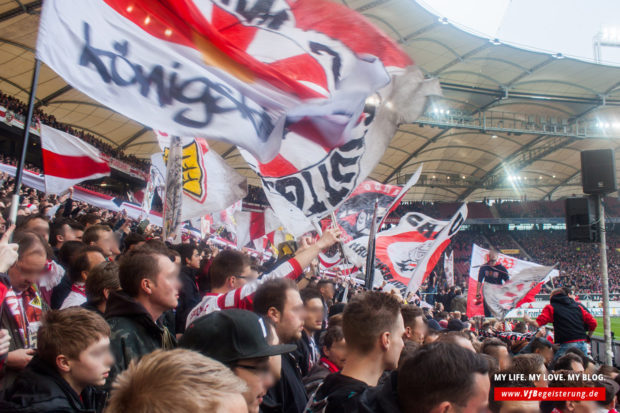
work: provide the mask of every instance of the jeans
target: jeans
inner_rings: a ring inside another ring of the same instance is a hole
[[[583,352],[586,356],[590,356],[589,355],[588,343],[584,341],[580,341],[578,342],[574,342],[561,344],[559,349],[554,356],[554,361],[558,359],[567,352],[568,349],[573,348],[577,348]]]

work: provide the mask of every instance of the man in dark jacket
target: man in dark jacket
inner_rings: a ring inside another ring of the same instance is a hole
[[[181,244],[178,249],[181,257],[182,266],[180,274],[181,287],[179,291],[179,296],[175,319],[176,333],[181,335],[185,330],[186,320],[189,313],[200,301],[202,297],[197,287],[196,278],[200,267],[201,259],[197,248],[192,244]]]
[[[550,298],[550,304],[544,307],[542,312],[535,321],[539,326],[543,326],[548,323],[553,323],[554,329],[554,339],[555,343],[560,345],[560,349],[555,354],[555,360],[564,355],[569,348],[575,347],[581,350],[585,356],[589,354],[587,342],[597,326],[597,322],[588,311],[569,296],[570,292],[563,288],[552,291]]]
[[[25,370],[20,373],[12,386],[0,398],[0,411],[20,413],[51,412],[82,413],[100,413],[105,405],[106,393],[94,387],[104,384],[113,360],[109,350],[109,327],[101,316],[82,308],[76,307],[60,311],[52,311],[46,314],[39,332],[38,355],[34,357]]]
[[[180,285],[178,266],[171,261],[169,257],[156,250],[145,247],[140,247],[131,252],[121,260],[119,267],[119,278],[122,291],[111,293],[106,306],[105,317],[111,328],[111,349],[116,361],[106,385],[110,385],[118,374],[126,369],[131,361],[160,348],[169,349],[176,347],[176,341],[174,337],[162,323],[160,319],[163,313],[177,306]]]
[[[498,261],[498,252],[490,249],[487,263],[479,269],[478,279],[476,291],[476,299],[479,300],[483,298],[481,293],[482,287],[484,282],[491,284],[502,285],[510,279],[507,268]],[[484,307],[485,317],[492,317],[493,315],[485,300],[483,303]],[[450,308],[447,305],[446,308]]]

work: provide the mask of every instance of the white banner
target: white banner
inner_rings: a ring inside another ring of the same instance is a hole
[[[452,250],[449,254],[444,252],[444,270],[448,286],[451,287],[455,285],[454,274],[454,254]]]

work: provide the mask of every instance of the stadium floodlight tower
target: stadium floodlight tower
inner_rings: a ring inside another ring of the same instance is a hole
[[[602,47],[611,47],[620,48],[620,26],[615,26],[603,25],[598,33],[594,36],[593,41],[593,49],[594,59],[596,63],[602,63],[602,55],[601,51]]]

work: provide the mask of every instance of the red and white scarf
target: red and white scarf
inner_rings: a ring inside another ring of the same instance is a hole
[[[29,324],[40,322],[42,317],[42,305],[41,298],[35,286],[33,285],[26,290],[17,295],[11,287],[5,296],[5,301],[10,312],[14,318],[26,347],[30,347],[30,339],[27,330]]]
[[[86,297],[85,283],[78,284],[74,283],[73,285],[72,283],[71,291],[81,295],[84,297]]]

